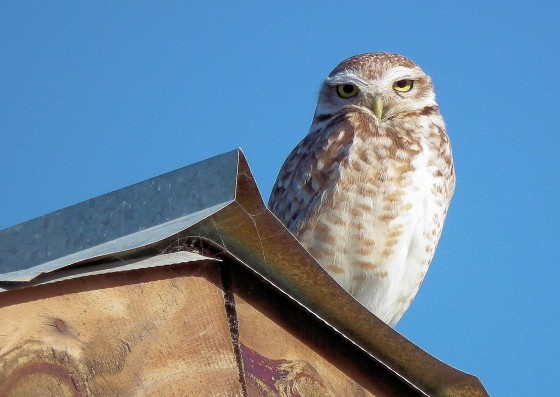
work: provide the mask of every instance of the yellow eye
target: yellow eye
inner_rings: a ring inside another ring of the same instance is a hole
[[[393,89],[398,92],[406,92],[410,91],[413,87],[414,81],[409,79],[402,79],[404,80],[399,80],[393,83]]]
[[[351,84],[343,84],[337,86],[337,92],[340,97],[345,98],[349,98],[354,96],[357,95],[358,91],[359,91],[357,87],[355,85]]]

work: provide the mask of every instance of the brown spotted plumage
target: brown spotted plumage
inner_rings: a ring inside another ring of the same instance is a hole
[[[431,79],[414,63],[401,55],[386,53],[371,53],[352,57],[339,64],[326,78],[321,89],[317,107],[309,133],[289,155],[280,171],[269,200],[269,207],[337,282],[373,313],[390,325],[396,324],[413,300],[431,262],[454,189],[455,179],[450,143],[436,102]]]

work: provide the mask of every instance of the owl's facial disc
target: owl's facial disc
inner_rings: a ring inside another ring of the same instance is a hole
[[[315,115],[320,119],[342,113],[360,111],[381,122],[389,122],[400,115],[419,110],[425,107],[436,105],[435,99],[430,78],[415,64],[398,64],[394,66],[386,65],[375,58],[374,64],[351,64],[339,66],[327,76],[321,89]]]

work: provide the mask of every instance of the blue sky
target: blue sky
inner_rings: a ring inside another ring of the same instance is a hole
[[[555,2],[429,2],[323,2],[245,3],[186,5],[181,2],[63,2],[5,1],[0,3],[0,229],[241,146],[266,200],[283,159],[308,131],[321,80],[339,61],[353,54],[385,50],[404,54],[419,64],[432,77],[452,142],[457,172],[457,187],[437,254],[418,296],[396,328],[409,339],[447,363],[480,377],[492,396],[560,396],[558,377],[560,350],[560,195],[558,169],[560,88],[555,79],[560,73],[559,10]]]

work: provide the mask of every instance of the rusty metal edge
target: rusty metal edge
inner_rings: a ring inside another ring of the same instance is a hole
[[[445,397],[489,396],[478,378],[449,366],[424,351],[374,316],[348,294],[328,275],[270,211],[265,206],[243,152],[239,149],[236,197],[235,201],[188,230],[189,234],[193,233],[210,240],[226,249],[229,253],[287,296],[296,302],[393,373],[426,396]]]

